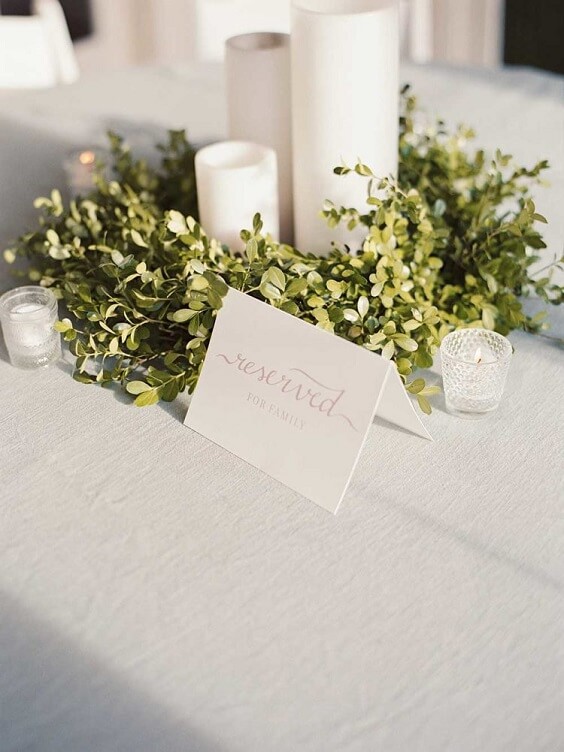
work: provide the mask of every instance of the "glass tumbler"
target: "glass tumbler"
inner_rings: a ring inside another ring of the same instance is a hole
[[[498,408],[503,392],[513,350],[511,344],[504,336],[492,331],[480,329],[460,329],[450,333],[444,338],[440,349],[445,400],[448,411],[461,417],[474,418],[482,417]]]
[[[12,365],[21,368],[32,369],[46,366],[61,357],[61,343],[60,334],[53,327],[58,318],[57,300],[51,290],[37,286],[24,286],[9,291],[0,297],[0,320],[7,349]]]

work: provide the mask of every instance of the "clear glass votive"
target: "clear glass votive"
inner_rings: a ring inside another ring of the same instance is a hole
[[[93,146],[88,148],[78,149],[69,152],[63,163],[69,191],[73,198],[79,195],[84,196],[91,192],[95,187],[94,179],[98,168],[100,164],[104,164],[105,168],[104,173],[108,174],[108,165],[110,154],[108,150],[97,146]]]
[[[504,336],[492,331],[480,329],[459,329],[448,334],[443,340],[440,350],[445,398],[447,410],[456,415],[469,418],[479,418],[497,409],[501,400],[512,354],[512,346]]]
[[[54,325],[58,318],[58,309],[57,300],[51,290],[37,286],[24,286],[9,291],[0,297],[0,320],[7,349],[12,365],[21,368],[32,369],[46,366],[61,357],[61,341],[60,334],[54,330]]]

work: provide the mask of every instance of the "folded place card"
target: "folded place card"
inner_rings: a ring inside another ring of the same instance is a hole
[[[431,438],[418,417],[392,362],[238,291],[230,289],[218,314],[200,378],[185,420],[185,424],[329,511],[336,513],[350,480],[372,421],[377,415],[424,438]]]

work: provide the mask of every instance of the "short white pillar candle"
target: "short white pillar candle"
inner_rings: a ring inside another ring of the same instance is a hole
[[[240,237],[241,229],[251,229],[254,215],[260,212],[264,227],[264,233],[269,233],[276,241],[279,236],[279,217],[277,160],[275,151],[271,148],[249,142],[235,141],[225,141],[205,147],[196,154],[195,163],[200,221],[205,233],[236,250],[242,250],[244,245]]]

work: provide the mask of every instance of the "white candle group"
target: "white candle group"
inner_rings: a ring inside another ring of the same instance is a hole
[[[249,227],[249,217],[260,211],[267,230],[284,242],[294,244],[303,251],[323,255],[329,254],[332,242],[348,245],[353,251],[360,248],[367,231],[360,225],[351,232],[345,225],[331,229],[320,214],[327,199],[338,205],[362,210],[367,198],[367,181],[356,175],[336,176],[333,169],[343,162],[353,167],[358,159],[369,166],[376,177],[383,178],[397,174],[399,125],[399,17],[397,0],[292,0],[292,36],[262,31],[229,38],[226,49],[226,69],[230,139],[234,140],[217,146],[218,151],[197,154],[196,169],[200,218],[206,232],[239,249],[239,231]],[[248,150],[268,146],[278,159],[277,199],[271,188],[273,165],[257,152],[253,158],[255,175],[244,165],[231,164],[243,142]],[[258,179],[261,191],[252,186]]]

